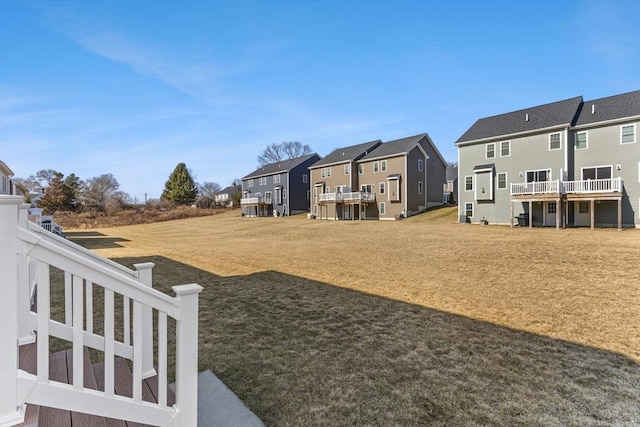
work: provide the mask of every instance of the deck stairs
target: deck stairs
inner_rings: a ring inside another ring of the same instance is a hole
[[[30,427],[57,427],[78,426],[85,427],[89,426],[120,427],[142,427],[147,425],[113,418],[109,418],[78,412],[36,405],[27,404],[24,422],[19,426]],[[73,351],[69,349],[51,354],[49,360],[49,380],[67,384],[73,384]],[[104,362],[92,363],[89,351],[85,346],[83,353],[84,357],[83,372],[85,388],[104,391]],[[119,396],[132,397],[132,385],[133,377],[130,366],[125,359],[117,357],[115,361],[115,393]],[[19,346],[19,364],[20,369],[37,376],[37,354],[36,343]],[[152,376],[143,380],[142,397],[144,401],[158,403],[158,385],[157,376]],[[172,406],[175,402],[175,397],[171,388],[167,387],[167,406]]]

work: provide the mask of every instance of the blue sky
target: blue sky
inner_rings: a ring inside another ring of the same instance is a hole
[[[170,173],[179,162],[185,162],[200,182],[211,181],[226,185],[256,169],[257,157],[267,144],[295,140],[309,145],[322,156],[337,148],[376,139],[389,140],[428,132],[446,159],[456,161],[455,140],[479,118],[581,95],[588,100],[640,89],[640,0],[582,1],[361,1],[159,1],[26,1],[0,0],[0,158],[21,178],[49,168],[85,179],[112,172],[125,192],[138,198],[159,196]]]

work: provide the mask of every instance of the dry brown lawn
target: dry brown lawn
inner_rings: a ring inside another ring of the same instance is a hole
[[[237,212],[200,218],[68,234],[71,239],[129,266],[134,262],[153,261],[155,286],[168,292],[171,285],[197,282],[205,287],[200,300],[200,369],[211,369],[268,425],[634,425],[640,419],[640,230],[531,229],[455,224],[456,209],[441,209],[400,222],[341,222],[308,220],[303,216],[284,218],[240,218]]]

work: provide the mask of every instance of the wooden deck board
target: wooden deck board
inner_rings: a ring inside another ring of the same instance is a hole
[[[41,407],[40,412],[39,423],[44,426],[59,427],[67,427],[71,425],[71,417],[70,412],[58,409],[47,407]],[[68,382],[67,365],[65,352],[51,354],[49,361],[49,379],[55,381],[66,383]]]
[[[77,412],[71,412],[72,425],[77,426],[107,426],[103,417]],[[87,348],[85,347],[83,351],[83,386],[86,388],[97,390],[97,386],[94,373],[91,364],[90,356]],[[66,350],[66,355],[68,375],[69,384],[73,384],[73,350]]]

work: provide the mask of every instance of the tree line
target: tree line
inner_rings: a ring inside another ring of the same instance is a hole
[[[140,202],[123,191],[119,190],[120,185],[115,177],[110,173],[83,180],[74,173],[65,176],[62,172],[52,169],[43,169],[26,178],[15,178],[16,181],[24,185],[30,193],[40,195],[36,205],[49,214],[59,211],[83,212],[88,210],[107,213],[114,213],[120,210],[136,206]],[[196,183],[194,174],[184,163],[179,163],[166,181],[160,200],[177,206],[185,205],[189,206],[194,205],[201,208],[209,208],[216,207],[215,196],[223,189],[218,183],[210,182]],[[312,153],[310,146],[296,141],[269,144],[258,157],[259,167],[273,163],[306,155]],[[238,192],[233,195],[234,206],[238,204],[242,193]],[[232,185],[241,186],[241,180],[235,179]],[[159,202],[155,200],[145,200],[146,204]]]
[[[115,177],[110,173],[83,180],[74,173],[67,175],[53,169],[43,169],[26,178],[15,178],[15,181],[25,186],[31,195],[38,196],[36,205],[41,208],[48,214],[52,214],[58,211],[67,211],[78,212],[91,211],[112,214],[124,209],[136,207],[140,202],[125,192],[120,190],[120,185]],[[214,182],[195,183],[193,174],[184,163],[179,163],[167,180],[160,200],[145,200],[148,205],[166,203],[177,206],[184,205],[195,205],[202,208],[210,208],[215,207],[215,195],[221,191],[221,186]],[[236,179],[233,184],[240,183]]]

